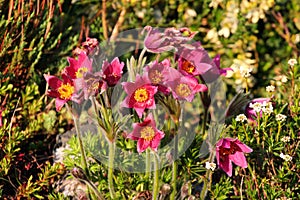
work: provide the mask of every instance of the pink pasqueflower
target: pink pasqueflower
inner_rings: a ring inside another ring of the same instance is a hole
[[[50,87],[51,88],[47,91],[47,95],[51,97],[56,98],[55,105],[56,103],[56,110],[59,111],[60,111],[63,105],[70,100],[73,100],[73,98],[75,95],[75,89],[74,82],[68,77],[64,74],[62,74],[62,76],[63,80],[61,80],[55,76],[49,75],[44,74],[44,78],[45,78]]]
[[[187,45],[180,48],[176,56],[176,58],[178,61],[178,68],[181,73],[187,76],[192,76],[201,75],[213,68],[215,64],[209,56],[205,49],[201,46],[200,42],[195,42],[188,46]]]
[[[255,121],[257,117],[257,113],[260,113],[260,118],[262,115],[262,108],[263,104],[270,102],[270,98],[258,98],[254,99],[248,103],[245,109],[245,113],[248,119],[253,122],[254,121]]]
[[[165,51],[169,51],[177,48],[182,44],[183,44],[192,39],[196,33],[192,33],[188,28],[183,28],[178,30],[174,28],[166,28],[162,33],[158,28],[154,28],[150,26],[146,26],[143,31],[147,31],[147,34],[144,41],[144,44],[148,51],[155,53],[160,53]]]
[[[239,166],[243,168],[247,168],[247,162],[244,153],[249,153],[253,151],[252,149],[237,139],[229,138],[222,138],[217,142],[216,147],[216,153],[217,163],[219,167],[231,177],[232,175],[232,162]]]
[[[127,138],[129,138],[133,140],[137,140],[137,150],[140,154],[141,153],[147,149],[149,146],[153,151],[157,151],[157,149],[159,145],[161,140],[164,136],[164,133],[156,128],[156,124],[151,113],[145,118],[145,120],[141,123],[134,123],[133,126],[133,130],[129,135],[128,133]]]
[[[115,86],[117,84],[121,77],[123,72],[122,73],[123,66],[124,68],[124,63],[119,61],[118,57],[117,57],[113,59],[111,63],[104,61],[102,67],[102,79],[106,81],[108,86],[111,87]]]
[[[203,84],[199,84],[197,80],[194,78],[182,75],[182,74],[175,69],[170,67],[169,72],[168,79],[166,83],[171,89],[174,98],[180,100],[186,100],[190,102],[194,99],[195,94],[199,92],[203,92],[207,91],[207,87]]]
[[[213,59],[214,65],[212,65],[212,68],[202,75],[202,77],[206,83],[209,83],[214,81],[220,76],[226,76],[228,70],[234,70],[231,68],[220,68],[220,56],[218,53]]]
[[[149,65],[147,65],[144,69],[144,73],[148,78],[152,84],[153,85],[158,87],[158,91],[159,91],[167,95],[167,94],[171,93],[170,92],[169,88],[165,86],[166,77],[167,77],[169,71],[168,71],[170,67],[170,61],[169,59],[165,59],[160,63],[157,61],[156,60]]]
[[[125,99],[120,106],[130,108],[134,108],[140,118],[141,118],[143,113],[145,109],[155,109],[156,107],[154,97],[154,95],[157,91],[157,86],[152,86],[150,80],[145,76],[146,75],[142,76],[137,75],[136,77],[136,81],[134,83],[130,82],[123,82],[122,85],[127,95]]]
[[[78,60],[70,57],[68,57],[69,66],[65,68],[64,72],[63,73],[67,74],[71,79],[75,79],[82,78],[85,72],[92,72],[92,60],[83,52],[81,52],[78,56]]]

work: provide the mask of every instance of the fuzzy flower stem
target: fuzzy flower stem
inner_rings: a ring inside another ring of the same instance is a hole
[[[207,118],[208,112],[208,108],[205,108],[204,112],[204,116],[202,124],[202,135],[204,138],[206,128]]]
[[[247,134],[246,128],[244,122],[243,124],[243,128],[246,138],[247,141],[249,141],[248,132]]]
[[[207,194],[207,191],[210,190],[211,186],[212,178],[213,171],[209,169],[207,169],[204,179],[204,182],[203,187],[200,194],[200,199],[203,200],[204,200]],[[208,161],[208,162],[212,163],[214,161],[215,155],[215,151],[211,151],[210,154]]]
[[[86,155],[83,144],[82,139],[79,128],[79,120],[71,110],[68,104],[66,104],[67,106],[67,108],[72,114],[73,119],[74,123],[75,129],[77,136],[78,141],[80,149],[81,156],[81,160],[82,166],[88,178],[89,178],[89,172],[88,168]]]
[[[108,185],[111,198],[111,199],[115,199],[115,192],[113,182],[113,168],[114,164],[115,150],[115,142],[113,141],[108,141],[109,145],[109,155],[108,160],[109,158],[108,165],[109,163],[108,170]]]
[[[178,141],[179,127],[181,124],[182,123],[183,107],[184,106],[182,102],[180,102],[180,115],[177,117],[179,118],[175,124],[175,134],[176,134],[174,138],[174,154],[171,156],[173,156],[172,171],[172,191],[170,195],[170,200],[174,200],[177,192],[176,189],[177,176],[178,164],[176,161],[178,152]]]
[[[150,161],[150,150],[148,147],[146,150],[146,164],[145,162],[146,166],[145,178],[147,185],[150,177],[150,172],[151,168],[150,170],[151,165],[149,164],[151,164]]]
[[[153,190],[153,198],[151,199],[156,200],[158,199],[159,189],[159,160],[158,156],[156,152],[152,151],[154,158],[154,175]]]

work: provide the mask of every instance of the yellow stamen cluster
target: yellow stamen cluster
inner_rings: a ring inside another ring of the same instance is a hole
[[[69,83],[65,84],[63,84],[57,89],[59,90],[57,90],[60,95],[60,98],[66,100],[66,99],[70,99],[72,95],[74,92],[74,87]]]
[[[76,78],[82,78],[84,73],[88,71],[88,68],[86,67],[83,67],[79,68],[75,74],[76,76]]]
[[[184,60],[182,64],[182,70],[186,71],[187,73],[192,74],[195,70],[195,66],[193,64],[186,60]]]
[[[162,80],[163,76],[162,78],[162,73],[157,70],[153,70],[149,71],[149,78],[153,84],[159,84]]]
[[[142,138],[147,141],[151,141],[155,135],[155,132],[153,128],[149,126],[146,126],[146,127],[142,129],[140,133],[141,133],[141,138]]]
[[[191,93],[191,91],[188,85],[183,83],[179,84],[178,84],[175,89],[176,94],[179,95],[179,96],[184,98],[190,95]]]
[[[144,102],[149,99],[149,95],[146,89],[144,88],[141,88],[137,89],[134,93],[134,98],[137,102],[141,103]]]

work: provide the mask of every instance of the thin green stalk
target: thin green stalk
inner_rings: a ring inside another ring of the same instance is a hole
[[[213,171],[211,169],[207,169],[205,176],[203,187],[200,194],[200,199],[203,200],[205,199],[208,189],[209,191],[211,187],[212,177]],[[215,152],[213,151],[211,151],[210,154],[208,161],[208,162],[212,163],[215,157]]]
[[[71,112],[70,108],[67,103],[67,108],[72,114],[73,119],[74,123],[75,129],[76,132],[79,145],[81,154],[81,160],[82,166],[88,178],[90,177],[89,169],[88,168],[86,155],[83,144],[82,139],[79,128],[79,121],[78,117],[76,117],[74,113]]]
[[[172,191],[170,195],[170,199],[173,200],[175,200],[175,197],[177,192],[176,188],[177,176],[178,165],[175,159],[177,158],[178,146],[178,137],[179,136],[175,135],[174,142],[174,152],[173,159],[174,159],[172,163]]]
[[[278,123],[278,130],[276,136],[276,142],[280,141],[279,140],[279,136],[281,131],[281,123]]]
[[[178,141],[179,127],[180,127],[182,123],[183,111],[184,103],[182,102],[180,102],[180,115],[178,116],[178,120],[175,124],[175,128],[174,145],[174,150],[172,166],[172,184],[171,182],[172,187],[172,191],[170,195],[170,200],[174,200],[176,196],[177,192],[177,176],[178,164],[176,161],[178,154]]]
[[[153,198],[151,199],[156,200],[158,199],[159,189],[159,160],[158,156],[156,152],[153,152],[154,158],[154,174],[153,189]]]
[[[243,124],[243,128],[246,138],[247,141],[249,141],[248,132],[247,134],[246,128],[244,122]]]
[[[207,118],[208,112],[208,108],[205,108],[204,111],[204,116],[202,124],[202,135],[204,138],[206,128]]]
[[[113,182],[113,172],[115,152],[115,142],[113,141],[108,141],[109,145],[109,152],[108,163],[109,161],[108,166],[108,185],[111,198],[111,199],[115,199],[116,198]]]
[[[87,180],[80,179],[83,180],[89,187],[90,185],[90,187],[94,193],[97,197],[98,200],[104,200],[104,198],[100,192],[99,192],[97,188],[91,181]]]
[[[146,163],[145,163],[146,165],[145,178],[147,185],[148,188],[149,177],[150,178],[151,165],[150,158],[151,160],[150,155],[150,150],[148,147],[146,150]]]

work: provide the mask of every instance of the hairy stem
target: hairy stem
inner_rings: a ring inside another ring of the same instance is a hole
[[[116,196],[115,193],[113,182],[113,169],[114,165],[115,149],[115,142],[113,141],[108,141],[109,145],[109,155],[108,160],[109,158],[108,163],[109,161],[108,166],[109,164],[108,169],[108,185],[111,198],[111,199],[115,199]]]
[[[151,199],[156,200],[158,199],[159,189],[159,160],[158,156],[156,152],[153,152],[154,158],[154,175],[153,190],[153,198]]]

